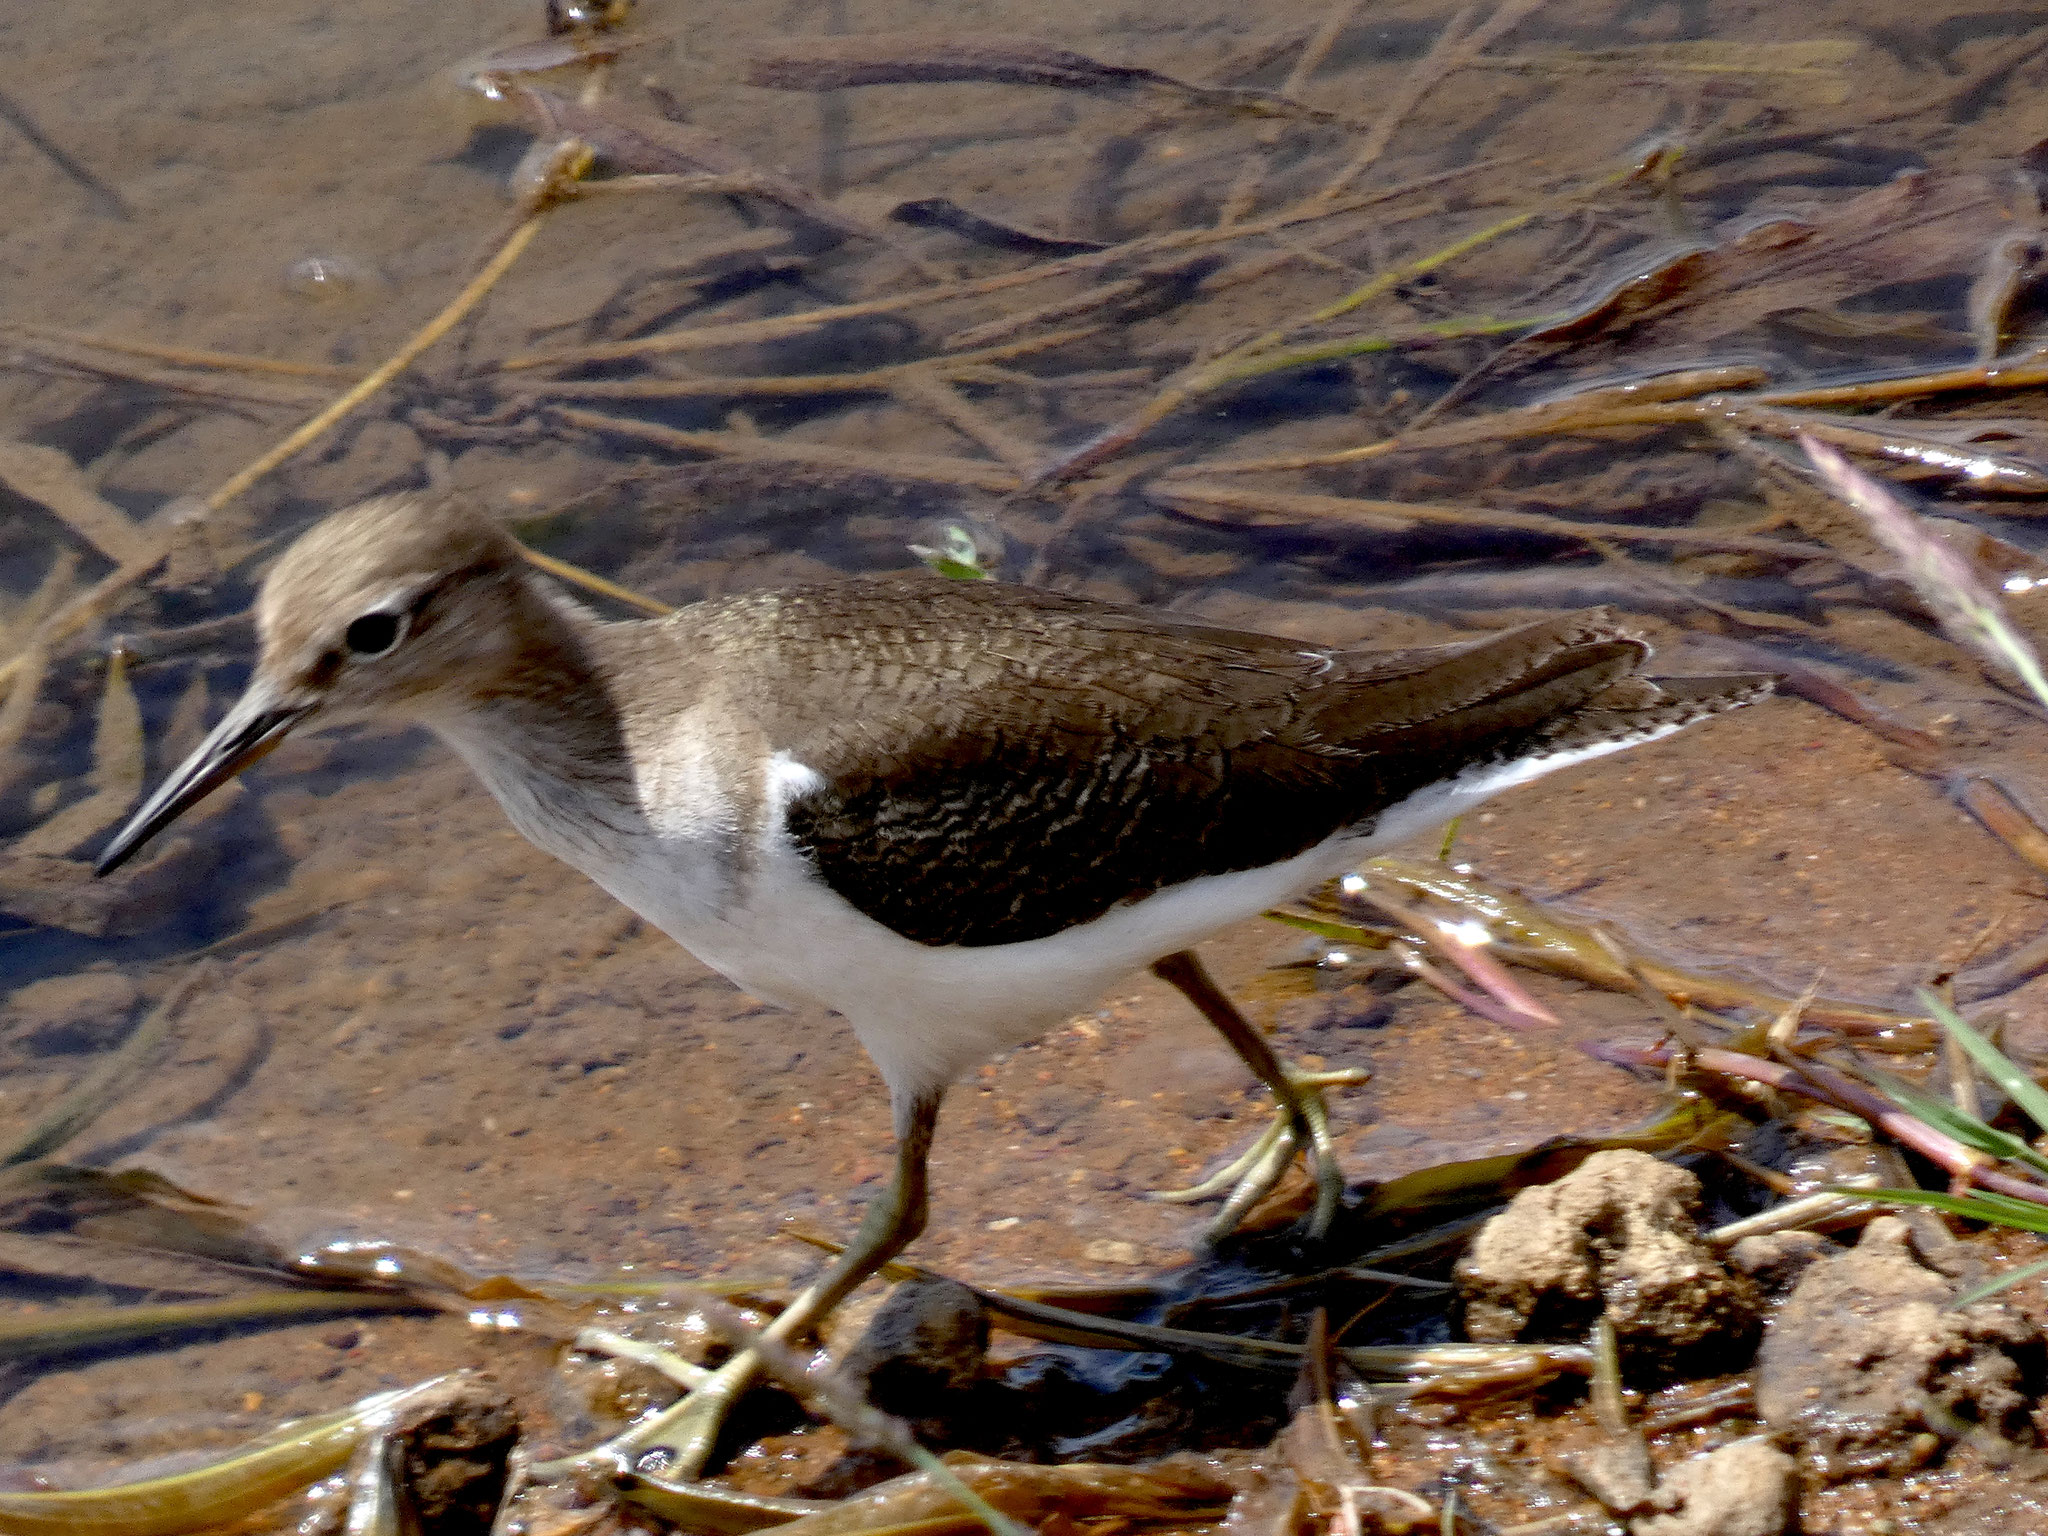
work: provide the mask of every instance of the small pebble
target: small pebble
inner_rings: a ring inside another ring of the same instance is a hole
[[[1142,1262],[1142,1253],[1135,1243],[1124,1240],[1098,1239],[1087,1243],[1082,1256],[1090,1262],[1134,1266]]]

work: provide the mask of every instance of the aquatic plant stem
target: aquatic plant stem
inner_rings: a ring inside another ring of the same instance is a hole
[[[400,374],[473,310],[532,243],[553,204],[544,202],[525,217],[485,265],[448,305],[379,366],[273,447],[237,472],[205,499],[209,509],[217,511],[247,491],[257,480],[319,439],[338,422]]]
[[[232,476],[203,501],[207,512],[216,512],[245,492],[260,478],[323,436],[331,427],[391,381],[473,310],[532,243],[554,202],[549,198],[539,201],[480,270],[447,306],[382,364],[265,453]],[[125,590],[146,578],[170,552],[175,526],[159,519],[144,530],[146,542],[129,560],[51,615],[23,649],[0,664],[0,687],[10,686],[36,648],[46,649],[76,634],[101,615]]]

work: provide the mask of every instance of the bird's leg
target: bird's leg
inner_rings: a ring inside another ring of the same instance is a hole
[[[1276,1120],[1246,1154],[1194,1190],[1174,1192],[1163,1198],[1199,1198],[1235,1185],[1209,1235],[1212,1241],[1226,1233],[1281,1180],[1297,1149],[1306,1145],[1318,1192],[1309,1230],[1318,1239],[1328,1232],[1344,1188],[1320,1088],[1333,1084],[1361,1081],[1362,1075],[1354,1071],[1310,1073],[1284,1063],[1215,983],[1194,953],[1185,949],[1166,956],[1152,965],[1153,973],[1177,988],[1223,1037],[1276,1100]]]
[[[927,1161],[940,1107],[940,1090],[897,1104],[897,1149],[895,1173],[889,1188],[869,1206],[853,1241],[819,1280],[798,1295],[764,1332],[770,1340],[783,1341],[821,1322],[849,1293],[909,1245],[923,1230],[928,1216]],[[700,1475],[729,1410],[751,1383],[760,1366],[755,1350],[745,1349],[725,1363],[677,1404],[636,1424],[574,1460],[584,1463],[604,1461],[624,1470],[643,1469],[677,1481]]]

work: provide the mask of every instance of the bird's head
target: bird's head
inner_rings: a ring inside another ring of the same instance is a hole
[[[186,810],[277,746],[290,731],[315,717],[325,722],[376,715],[422,718],[502,676],[518,660],[520,614],[531,595],[518,546],[503,530],[458,497],[402,493],[367,501],[322,520],[291,545],[266,574],[254,609],[260,653],[244,693],[212,732],[136,811],[102,852],[95,872],[109,873]]]

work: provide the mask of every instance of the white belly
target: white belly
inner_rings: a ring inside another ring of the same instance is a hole
[[[1634,738],[1465,773],[1386,809],[1367,832],[1346,832],[1277,865],[1191,880],[1046,938],[987,947],[929,946],[910,941],[862,913],[823,883],[783,831],[782,804],[817,782],[812,771],[781,753],[764,765],[770,801],[743,868],[716,852],[713,830],[730,827],[729,808],[697,795],[668,797],[671,815],[633,835],[603,837],[601,848],[530,824],[531,811],[473,755],[471,761],[530,838],[573,865],[742,989],[774,1003],[822,1005],[847,1017],[897,1097],[945,1084],[992,1054],[1030,1040],[1093,1003],[1122,977],[1335,877],[1366,853],[1444,822],[1503,789],[1679,728],[1675,725]]]

